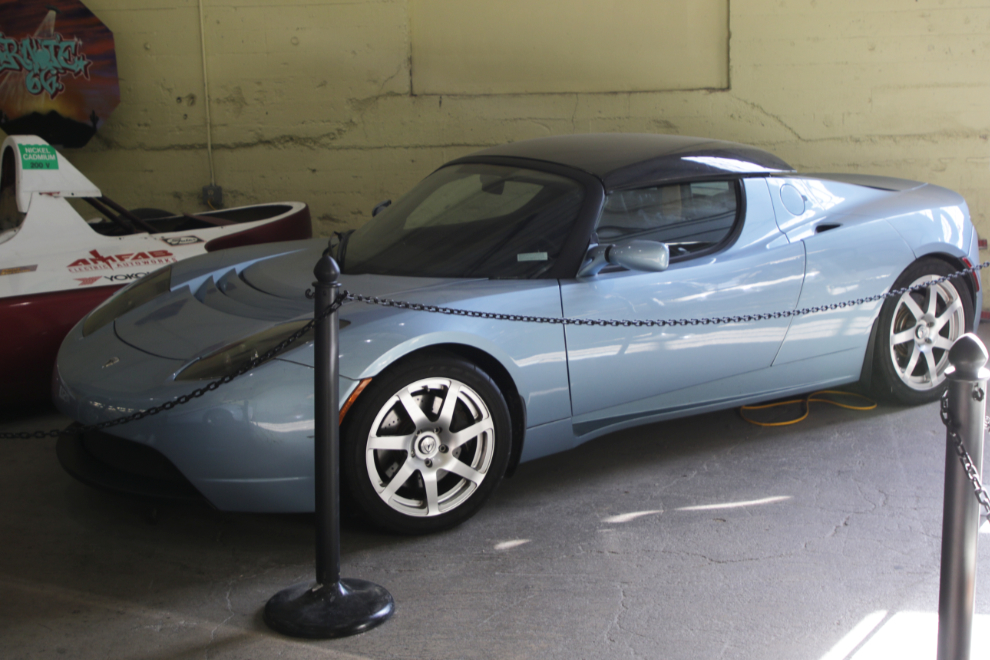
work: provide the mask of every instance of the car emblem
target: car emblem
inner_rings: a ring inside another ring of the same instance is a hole
[[[112,357],[101,367],[105,369],[112,366],[118,363],[120,359],[116,357]]]

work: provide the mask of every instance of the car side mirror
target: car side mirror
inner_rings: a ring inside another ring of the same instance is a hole
[[[383,201],[378,204],[373,208],[372,213],[372,217],[376,216],[392,204],[392,199],[387,200]]]
[[[650,272],[660,272],[666,270],[669,265],[669,248],[665,243],[654,241],[633,239],[610,245],[596,245],[589,250],[584,263],[577,274],[579,278],[597,275],[601,270],[610,265],[616,265],[631,270]]]

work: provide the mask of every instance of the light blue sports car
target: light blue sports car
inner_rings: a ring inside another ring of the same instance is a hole
[[[893,399],[912,404],[934,400],[943,392],[950,343],[977,324],[983,297],[974,271],[940,279],[977,264],[978,239],[961,196],[933,185],[867,175],[799,175],[772,154],[740,144],[676,136],[611,134],[551,137],[490,148],[445,164],[394,204],[381,203],[371,221],[333,244],[344,288],[353,294],[466,310],[539,317],[615,321],[606,325],[525,322],[440,314],[352,301],[340,308],[341,467],[347,504],[387,530],[416,534],[447,528],[470,517],[519,463],[558,452],[622,428],[861,381]],[[120,291],[76,326],[61,346],[52,389],[58,408],[86,426],[161,404],[233,372],[301,328],[314,313],[306,292],[327,241],[316,239],[220,251],[171,265]],[[204,499],[220,510],[298,512],[313,510],[313,343],[305,339],[222,387],[169,411],[100,432],[62,435],[57,454],[68,472],[88,483],[156,497]],[[937,281],[881,299],[799,315],[753,316],[843,303]],[[634,325],[628,321],[713,318],[724,322],[675,325]]]

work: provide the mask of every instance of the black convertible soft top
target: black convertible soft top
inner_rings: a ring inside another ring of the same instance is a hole
[[[490,162],[503,159],[539,161],[564,166],[591,174],[602,182],[605,190],[641,187],[691,179],[767,174],[793,171],[792,167],[774,155],[757,148],[732,142],[693,137],[651,134],[606,133],[557,136],[520,141],[482,150],[452,162]]]

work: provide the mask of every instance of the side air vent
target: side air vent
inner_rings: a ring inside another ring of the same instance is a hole
[[[240,317],[263,320],[282,321],[310,312],[311,305],[308,301],[300,302],[285,300],[257,290],[242,279],[235,269],[230,269],[218,278],[208,277],[194,294],[197,300],[214,310]]]

